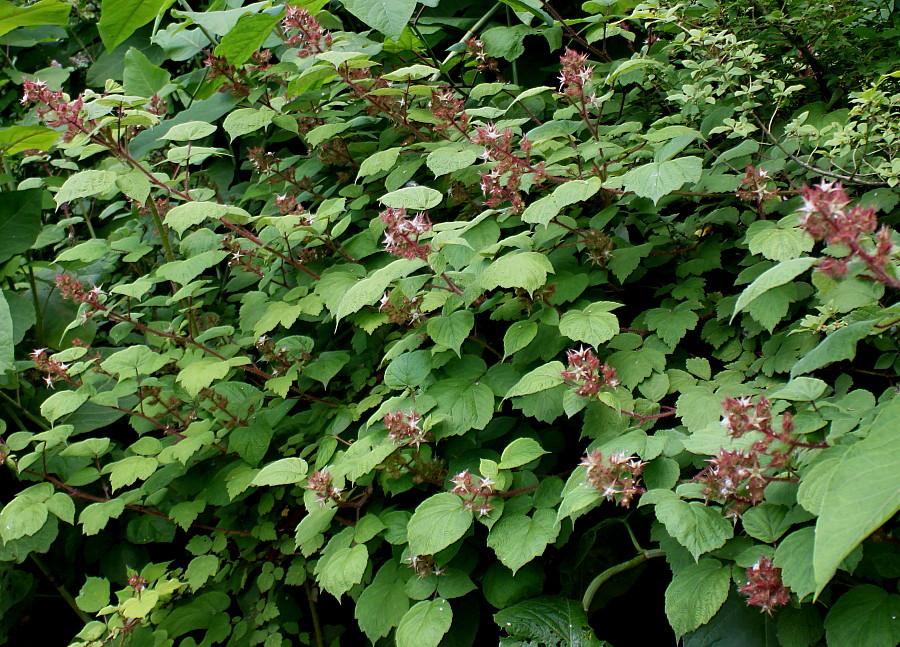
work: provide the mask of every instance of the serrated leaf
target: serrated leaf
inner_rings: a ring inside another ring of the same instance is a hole
[[[502,452],[499,467],[501,469],[510,469],[519,467],[534,460],[547,453],[536,441],[530,438],[518,438],[509,444]]]
[[[224,57],[230,65],[239,66],[246,62],[264,43],[280,19],[280,16],[263,13],[243,15],[234,27],[225,34],[214,52],[217,56]]]
[[[363,160],[357,174],[357,179],[381,172],[385,172],[391,170],[397,162],[400,153],[402,149],[399,147],[389,149],[377,152]]]
[[[262,468],[253,479],[251,484],[257,486],[270,486],[291,484],[298,483],[306,478],[308,471],[308,465],[304,459],[292,457],[282,459],[269,464]]]
[[[139,28],[153,20],[163,11],[171,5],[174,0],[102,0],[99,14],[100,18],[97,27],[106,50],[110,52],[127,39]]]
[[[537,252],[523,252],[519,253],[509,253],[492,262],[481,276],[481,285],[487,291],[498,287],[509,288],[522,288],[532,293],[546,283],[547,274],[554,271],[552,265],[545,255]]]
[[[757,298],[764,293],[771,289],[787,283],[806,271],[816,264],[817,260],[813,258],[800,258],[784,261],[766,271],[755,280],[741,294],[735,304],[731,320]]]
[[[111,518],[116,518],[121,515],[125,508],[124,502],[119,499],[113,499],[108,501],[89,504],[83,509],[79,515],[78,521],[82,526],[84,534],[89,536],[96,534],[106,526]]]
[[[694,183],[699,182],[702,174],[702,161],[699,157],[689,156],[661,162],[653,162],[639,166],[627,172],[620,178],[623,188],[628,191],[633,191],[637,196],[649,198],[656,204],[662,197],[680,188],[686,183]]]
[[[459,310],[448,315],[433,317],[428,320],[426,327],[428,334],[435,343],[450,349],[459,355],[461,346],[469,335],[474,325],[474,314],[469,310]]]
[[[426,159],[426,164],[436,178],[470,166],[478,159],[478,151],[476,147],[458,143],[443,145],[430,153]]]
[[[895,515],[900,508],[900,400],[896,399],[878,415],[865,439],[853,445],[838,462],[827,481],[817,522],[813,562],[816,585],[816,597],[820,594],[845,557],[875,530]],[[859,492],[847,484],[862,482],[879,496],[860,496]]]
[[[399,39],[404,29],[411,18],[416,5],[416,0],[346,0],[343,4],[347,10],[366,25],[375,29],[395,41]]]
[[[10,127],[0,130],[0,156],[10,156],[23,151],[35,149],[45,151],[50,150],[59,138],[61,133],[45,127],[37,125],[26,126],[14,125]],[[0,18],[0,32],[2,32],[2,18]]]
[[[518,569],[536,557],[544,553],[547,545],[555,541],[561,527],[557,521],[555,512],[551,509],[535,510],[531,518],[525,515],[503,515],[498,522],[493,525],[488,536],[487,545],[492,548],[501,562],[515,574]]]
[[[453,493],[445,492],[430,497],[418,506],[408,524],[408,540],[410,552],[415,555],[432,555],[442,550],[462,537],[474,521],[472,511],[465,508],[461,498]]]
[[[110,583],[108,579],[97,577],[87,577],[85,583],[81,588],[79,593],[75,600],[77,607],[83,611],[90,613],[95,613],[109,604],[110,598]]]
[[[73,412],[86,402],[87,398],[87,393],[76,391],[61,391],[53,394],[42,403],[40,409],[42,416],[52,423],[64,416]]]
[[[549,195],[534,202],[526,208],[522,215],[523,222],[547,225],[564,207],[587,200],[599,191],[602,186],[602,181],[597,178],[591,178],[587,180],[572,180],[559,186]]]
[[[125,65],[123,75],[123,84],[126,94],[143,97],[150,97],[160,92],[172,80],[169,72],[153,64],[139,49],[132,47],[126,53],[124,59]]]
[[[900,595],[890,593],[868,583],[853,588],[838,599],[829,612],[825,620],[826,639],[829,647],[893,647],[900,642],[900,624],[897,619],[900,614]]]
[[[232,111],[225,119],[222,126],[232,141],[238,137],[265,128],[270,124],[277,113],[269,108],[262,107],[258,109],[248,108],[242,108]]]
[[[176,379],[184,388],[191,397],[196,397],[201,390],[209,386],[216,380],[224,378],[233,367],[250,362],[249,358],[241,357],[228,360],[221,360],[214,358],[203,358],[194,361],[188,366],[180,371]]]
[[[535,322],[518,322],[511,325],[507,330],[504,336],[504,359],[525,347],[536,337],[538,330],[538,324]]]
[[[386,194],[378,200],[386,206],[396,208],[405,208],[409,211],[424,211],[438,206],[444,197],[440,192],[425,186],[410,186],[401,188]]]
[[[783,261],[797,258],[812,250],[814,243],[813,238],[805,231],[795,226],[790,226],[781,222],[777,223],[770,220],[757,220],[748,227],[746,238],[751,254],[760,254],[768,259],[776,261]],[[797,220],[792,215],[790,220]]]
[[[362,577],[365,571],[369,556],[365,544],[358,544],[352,547],[343,547],[331,552],[326,548],[316,567],[315,571],[319,583],[325,591],[338,598],[348,591],[352,586],[362,581]]]
[[[513,386],[509,390],[504,397],[504,400],[509,398],[531,394],[550,389],[564,383],[561,373],[564,369],[563,363],[557,361],[553,361],[531,371],[524,376]]]
[[[574,309],[566,312],[560,320],[559,327],[560,333],[573,340],[585,342],[596,348],[612,338],[619,333],[619,325],[617,317],[608,311],[622,306],[618,303],[603,301],[593,303],[581,310]]]
[[[66,25],[72,6],[60,0],[42,0],[28,6],[18,6],[8,2],[0,3],[0,37],[18,27],[38,27],[46,25]]]
[[[697,502],[688,503],[673,497],[657,502],[655,508],[656,516],[666,527],[667,532],[673,537],[693,555],[695,560],[702,554],[720,547],[733,536],[734,528],[718,508]]]
[[[731,581],[730,570],[714,559],[704,559],[695,564],[691,564],[677,573],[667,588],[665,595],[665,609],[666,615],[678,639],[685,634],[696,629],[710,620],[727,599]]]
[[[106,192],[116,187],[116,172],[100,170],[85,170],[70,176],[55,195],[54,199],[58,207],[63,204],[81,198],[95,196]]]
[[[440,598],[433,600],[424,600],[416,604],[405,613],[399,624],[396,634],[396,647],[437,647],[443,637],[449,630],[452,623],[453,615],[449,601]]]
[[[393,627],[398,626],[409,607],[409,600],[405,591],[404,567],[391,560],[383,564],[374,578],[358,598],[354,606],[354,616],[357,620],[360,628],[373,643],[388,635]]]
[[[548,596],[521,601],[494,614],[495,623],[520,644],[557,645],[564,645],[568,647],[600,647],[605,644],[597,640],[586,615],[577,602],[556,596]],[[522,643],[527,640],[535,643]]]
[[[187,122],[178,123],[170,127],[167,132],[159,139],[177,141],[196,141],[214,133],[217,129],[216,125],[202,121],[185,121]]]
[[[829,364],[855,357],[857,343],[871,333],[875,321],[857,321],[835,331],[831,333],[812,350],[806,353],[793,367],[791,371],[791,377],[811,372]]]

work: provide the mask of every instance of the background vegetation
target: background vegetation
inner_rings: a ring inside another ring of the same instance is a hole
[[[0,251],[0,643],[145,646],[219,645],[576,646],[645,644],[892,647],[900,641],[897,534],[900,474],[897,233],[900,130],[899,16],[892,0],[693,1],[367,0],[273,2],[138,0],[0,2],[2,197]]]

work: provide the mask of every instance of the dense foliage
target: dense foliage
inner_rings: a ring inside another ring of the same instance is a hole
[[[52,644],[47,627],[79,646],[396,645],[400,647],[642,644],[894,647],[900,640],[898,525],[900,458],[898,213],[900,173],[900,18],[892,0],[664,1],[424,0],[297,0],[278,2],[138,0],[2,2],[0,290],[0,641]],[[624,620],[664,614],[671,631]]]

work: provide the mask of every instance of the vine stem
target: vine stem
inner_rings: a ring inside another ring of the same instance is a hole
[[[314,629],[316,647],[324,647],[324,643],[322,631],[311,588],[309,584],[308,580],[304,580],[304,587],[309,607]]]
[[[498,2],[494,6],[487,11],[462,37],[457,44],[463,44],[477,33],[499,9],[503,4]],[[443,67],[452,61],[459,53],[455,51],[449,53],[445,59],[441,62],[440,67]],[[441,74],[439,70],[430,77],[429,81],[437,81]]]
[[[63,599],[78,616],[83,623],[88,624],[92,619],[83,611],[78,607],[75,600],[62,583],[60,583],[39,557],[33,552],[28,556]]]
[[[591,604],[596,593],[605,582],[616,575],[631,569],[651,559],[659,557],[665,556],[665,551],[661,549],[653,549],[644,551],[628,561],[620,563],[605,570],[595,577],[588,586],[582,600],[582,606],[585,612],[588,612]]]

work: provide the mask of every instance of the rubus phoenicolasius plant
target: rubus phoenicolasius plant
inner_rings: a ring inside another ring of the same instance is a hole
[[[507,0],[194,1],[0,2],[2,203],[0,207],[0,459],[0,642],[98,646],[285,645],[578,645],[892,646],[900,642],[897,531],[900,481],[897,211],[900,59],[889,38],[900,27],[892,2],[787,1],[782,3]],[[625,606],[660,621],[634,627]]]

